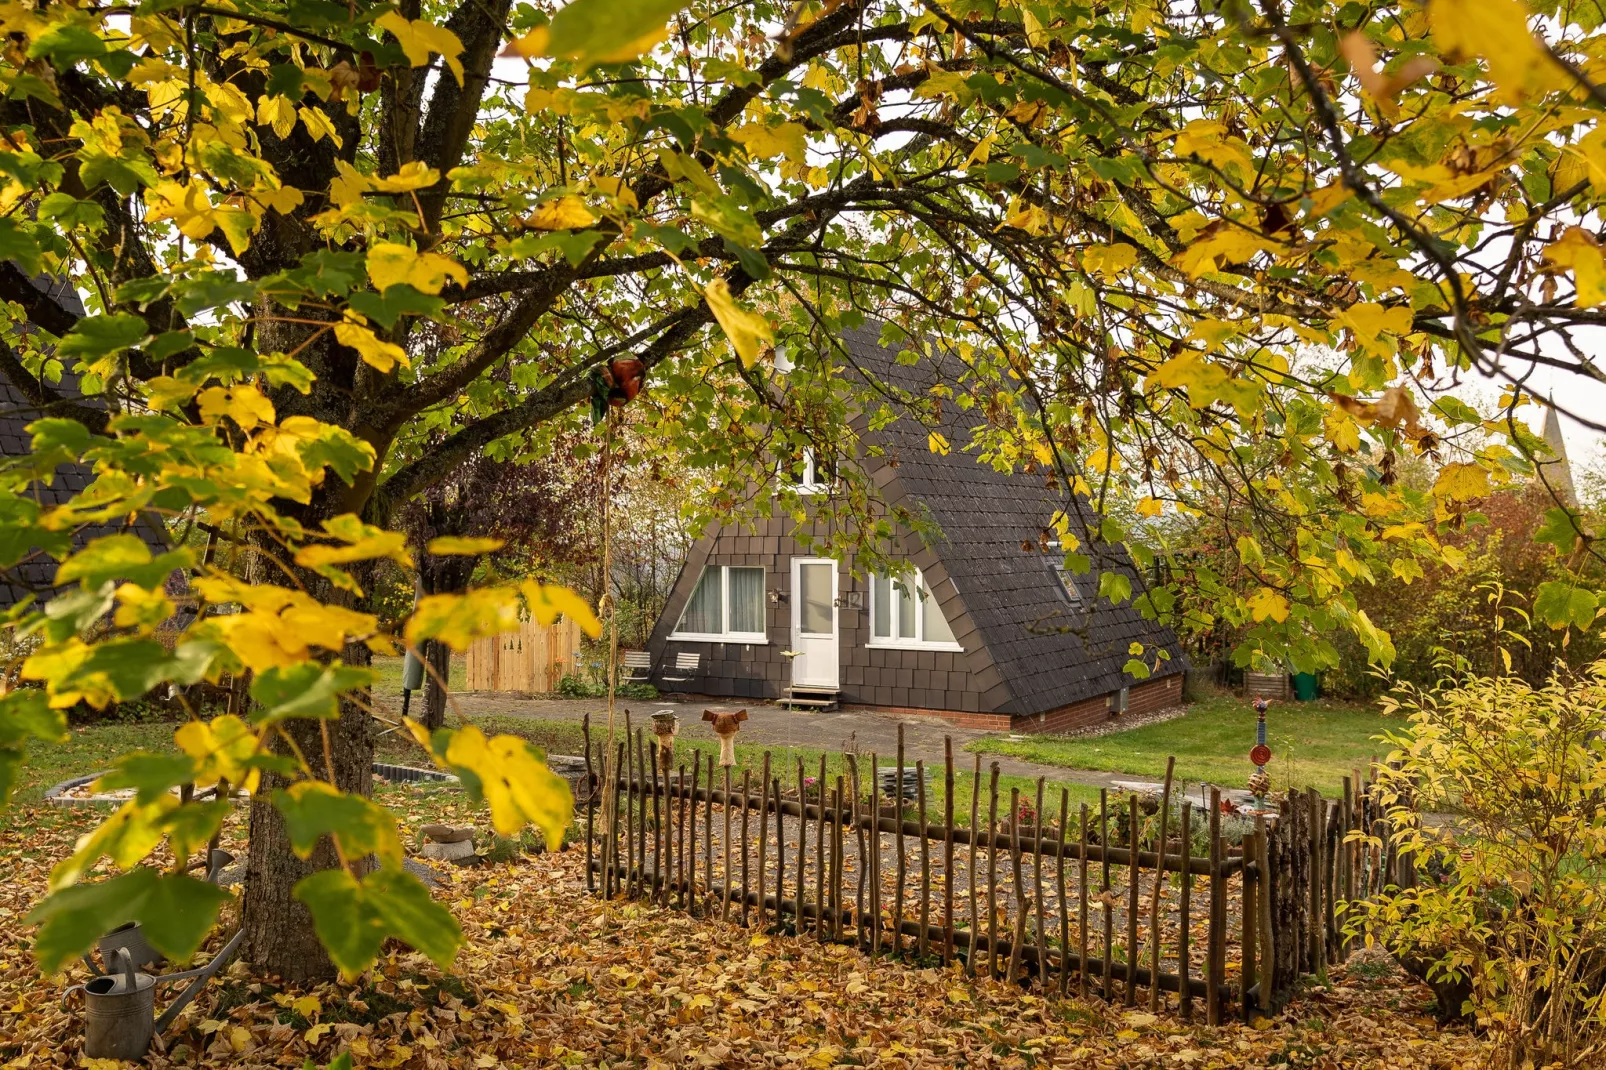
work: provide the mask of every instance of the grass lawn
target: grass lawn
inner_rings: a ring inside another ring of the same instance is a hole
[[[1233,696],[1219,695],[1192,705],[1183,718],[1093,738],[1029,737],[1021,740],[995,735],[972,742],[968,749],[1011,756],[1061,767],[1125,773],[1156,779],[1163,777],[1168,755],[1177,757],[1177,777],[1190,784],[1205,781],[1240,788],[1252,771],[1247,755],[1255,740],[1256,714],[1248,702]],[[1330,797],[1341,793],[1341,778],[1387,752],[1388,746],[1373,739],[1382,732],[1403,726],[1401,719],[1384,717],[1374,706],[1319,700],[1311,703],[1275,703],[1268,714],[1268,742],[1274,754],[1269,769],[1275,789],[1315,787]]]
[[[371,668],[376,675],[375,692],[388,696],[401,694],[402,682],[403,658],[375,656],[372,660]],[[451,692],[466,690],[466,658],[460,655],[452,656],[448,678]],[[421,701],[421,695],[415,695],[416,700]]]

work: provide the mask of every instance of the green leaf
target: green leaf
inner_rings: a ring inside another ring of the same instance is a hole
[[[317,935],[346,979],[353,980],[375,961],[386,936],[394,936],[421,951],[442,967],[448,965],[462,943],[462,931],[449,911],[431,899],[426,888],[405,870],[385,869],[369,873],[361,883],[343,868],[316,872],[297,883],[293,895],[310,909]]]
[[[14,689],[0,696],[0,746],[16,746],[32,740],[54,743],[65,742],[69,737],[65,712],[49,708],[47,695],[43,690],[31,687]]]
[[[70,23],[53,26],[35,38],[28,48],[28,58],[48,58],[59,70],[65,70],[82,60],[99,57],[107,52],[107,46],[104,40],[86,25]]]
[[[1534,600],[1533,607],[1535,616],[1557,630],[1572,626],[1587,628],[1595,619],[1598,603],[1597,594],[1578,588],[1575,583],[1568,581],[1549,581],[1540,585]]]
[[[15,261],[26,274],[33,275],[39,273],[41,266],[41,253],[36,239],[28,232],[23,229],[19,221],[14,218],[0,219],[0,259]]]
[[[632,59],[661,39],[666,22],[685,5],[679,0],[573,0],[557,12],[550,24],[547,51],[556,58],[573,58],[582,69],[604,62],[624,62]]]
[[[1564,558],[1572,554],[1579,537],[1579,531],[1582,526],[1581,518],[1564,507],[1556,506],[1547,510],[1544,515],[1544,521],[1533,537],[1536,543],[1554,545]]]
[[[99,231],[104,224],[104,209],[94,202],[80,200],[66,193],[56,192],[44,197],[39,205],[38,216],[41,220],[53,222],[66,229],[81,228],[91,231]]]
[[[232,898],[229,893],[210,883],[182,874],[160,874],[150,867],[140,867],[120,876],[93,884],[79,884],[50,895],[28,915],[27,923],[40,925],[33,948],[42,970],[53,974],[71,960],[89,951],[101,936],[126,922],[139,922],[145,935],[156,949],[171,959],[183,960],[194,954],[215,922],[221,906]]]
[[[127,581],[151,591],[161,585],[173,571],[188,567],[193,563],[191,554],[186,550],[165,552],[153,558],[147,543],[138,536],[128,533],[120,533],[95,539],[61,565],[56,581],[63,584],[81,580],[87,588],[97,588],[111,580]]]
[[[410,315],[429,317],[437,315],[445,305],[444,299],[425,294],[408,284],[393,284],[387,288],[383,295],[368,291],[353,294],[349,300],[351,306],[368,318],[380,322],[388,329],[393,329],[401,316]]]
[[[137,803],[150,805],[168,793],[170,789],[194,779],[198,767],[195,759],[185,755],[167,754],[139,751],[119,758],[113,770],[102,776],[95,784],[95,790],[106,792],[135,789]]]
[[[91,363],[111,357],[127,349],[141,345],[149,334],[149,327],[141,317],[127,313],[85,317],[77,322],[71,332],[62,339],[57,348],[58,356],[74,357],[86,363]]]
[[[304,780],[273,794],[273,803],[283,817],[293,850],[302,859],[310,857],[318,842],[325,835],[332,835],[346,859],[355,859],[373,853],[383,864],[400,866],[403,858],[403,845],[393,816],[387,810],[362,796],[344,793],[325,782]]]
[[[1100,573],[1099,582],[1099,595],[1107,599],[1113,604],[1121,604],[1131,597],[1131,579],[1123,573],[1112,571],[1105,571]]]
[[[155,186],[158,176],[153,166],[143,158],[129,159],[102,151],[83,150],[79,153],[80,165],[79,174],[85,188],[90,190],[103,182],[123,196],[130,196],[143,186]]]
[[[257,674],[251,685],[251,695],[260,708],[250,716],[253,723],[260,725],[294,717],[333,719],[339,717],[339,697],[372,683],[373,672],[355,666],[328,665],[306,662],[285,668],[271,667]]]

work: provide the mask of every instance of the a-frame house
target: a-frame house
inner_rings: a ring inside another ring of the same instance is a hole
[[[941,532],[929,545],[912,531],[900,534],[901,549],[914,573],[895,578],[866,574],[847,552],[828,558],[800,544],[793,517],[776,513],[756,527],[725,523],[696,541],[650,640],[651,679],[662,689],[740,700],[776,700],[823,707],[838,703],[940,715],[958,723],[996,730],[1054,732],[1180,703],[1185,660],[1173,631],[1141,616],[1129,603],[1118,606],[1096,600],[1098,574],[1067,574],[1058,547],[1043,545],[1052,517],[1065,503],[1040,475],[998,473],[962,450],[980,416],[947,405],[942,420],[952,450],[939,455],[928,446],[931,428],[907,416],[869,434],[885,451],[870,471],[884,504],[926,513]],[[855,365],[916,395],[930,390],[943,375],[940,362],[899,365],[872,325],[846,332],[842,342]],[[1135,641],[1152,671],[1141,679],[1125,671]],[[1105,555],[1105,566],[1134,574],[1126,557]],[[817,546],[830,531],[822,520],[811,530]],[[801,475],[806,490],[815,478],[811,461]]]

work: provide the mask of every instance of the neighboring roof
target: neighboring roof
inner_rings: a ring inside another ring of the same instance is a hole
[[[1151,666],[1157,646],[1171,655],[1154,674],[1155,678],[1184,670],[1188,665],[1173,630],[1146,619],[1130,605],[1114,606],[1097,600],[1097,572],[1076,578],[1082,605],[1075,609],[1063,592],[1053,566],[1061,560],[1057,552],[1036,549],[1054,513],[1064,506],[1063,496],[1038,475],[998,472],[964,450],[981,417],[945,404],[941,429],[953,447],[947,455],[932,452],[928,443],[930,428],[907,416],[874,433],[894,463],[884,493],[890,502],[903,494],[924,504],[942,533],[933,550],[941,560],[1013,698],[995,712],[1032,715],[1110,692],[1136,681],[1124,672],[1131,642],[1140,641]],[[866,372],[910,392],[925,394],[957,366],[949,361],[925,358],[915,365],[897,365],[895,352],[879,344],[879,324],[846,331],[842,340],[853,360]],[[1136,578],[1128,556],[1118,547],[1104,551],[1110,566]],[[1087,547],[1095,543],[1073,519],[1072,530]]]
[[[31,453],[31,438],[25,427],[42,414],[4,374],[0,372],[0,457],[21,457]],[[11,607],[30,592],[46,599],[53,588],[57,562],[41,555],[11,569],[0,571],[0,610]],[[58,467],[50,484],[31,488],[40,503],[47,506],[64,504],[91,482],[93,477],[89,467],[79,464],[63,464]],[[69,282],[35,279],[32,284],[49,294],[74,315],[83,315],[85,310]],[[64,370],[60,383],[52,385],[52,390],[66,399],[82,398],[76,374]],[[134,528],[156,553],[167,549],[162,536],[151,523],[140,522]],[[121,525],[98,525],[81,531],[73,540],[76,546],[94,538],[124,530]],[[97,404],[96,399],[90,397],[85,404]]]

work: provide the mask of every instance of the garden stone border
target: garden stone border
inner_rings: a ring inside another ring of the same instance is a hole
[[[67,779],[45,790],[43,801],[47,804],[66,807],[106,805],[122,801],[104,796],[81,798],[65,796],[67,791],[93,782],[104,775],[104,771]],[[381,762],[373,762],[371,768],[373,774],[395,783],[424,782],[457,784],[460,780],[457,776],[427,769]]]

